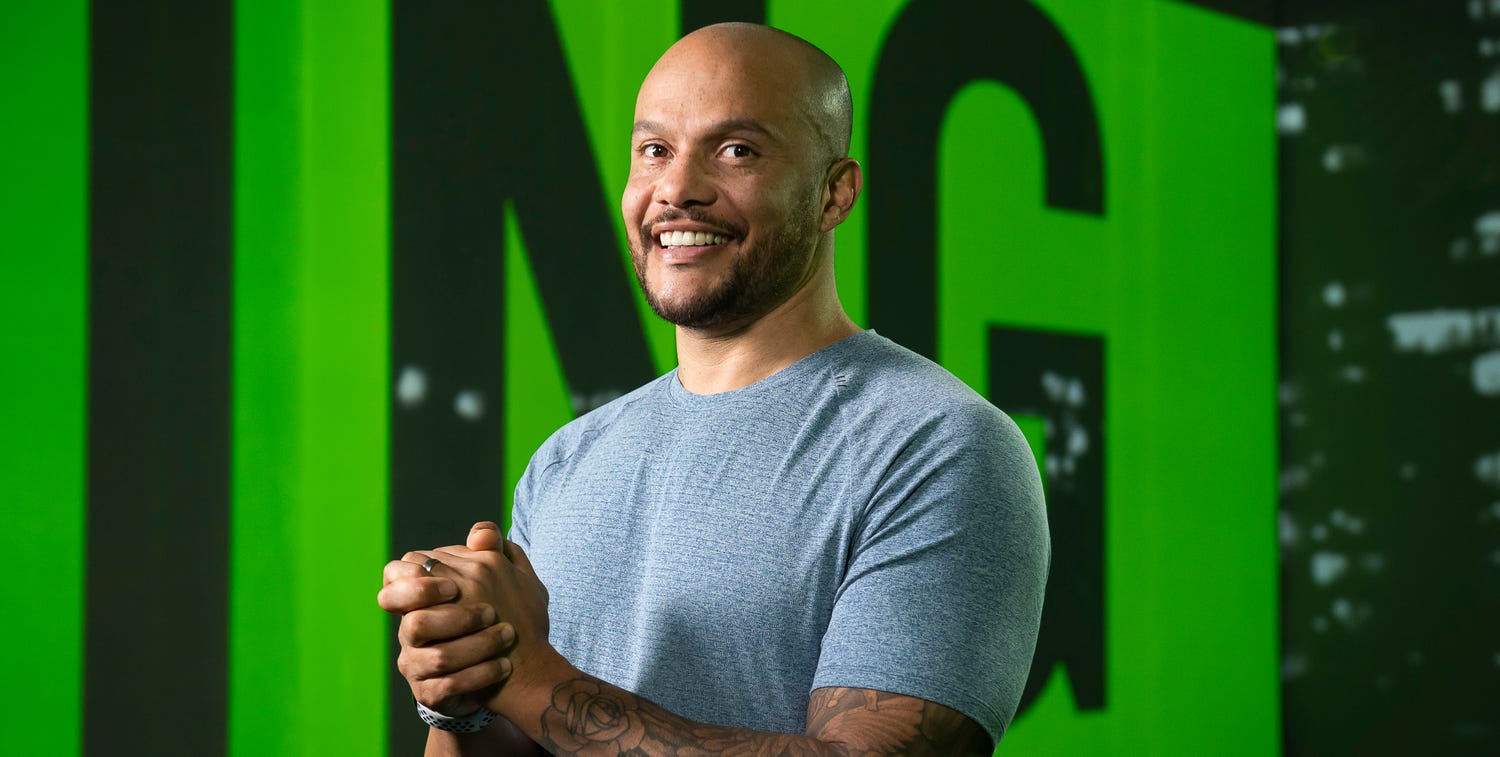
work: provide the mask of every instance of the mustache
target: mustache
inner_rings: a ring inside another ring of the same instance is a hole
[[[687,208],[669,208],[650,220],[642,223],[640,229],[640,238],[644,241],[654,238],[654,228],[659,224],[684,220],[713,227],[732,237],[743,238],[745,231],[742,226],[716,217],[701,209],[694,207]]]

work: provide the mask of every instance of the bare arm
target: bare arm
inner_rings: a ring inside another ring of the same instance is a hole
[[[514,755],[519,757],[542,756],[546,754],[544,750],[522,731],[504,718],[498,718],[485,729],[477,733],[460,735],[431,728],[424,753],[428,757],[448,757],[456,755]]]
[[[987,733],[969,718],[948,708],[913,697],[863,689],[825,688],[814,691],[809,703],[806,734],[782,734],[698,723],[669,712],[652,702],[586,675],[558,684],[537,724],[537,741],[556,755],[763,755],[987,755],[993,749]]]
[[[445,564],[438,570],[458,584],[459,605],[493,608],[482,620],[498,615],[514,622],[516,642],[507,655],[515,669],[502,679],[494,663],[499,644],[474,644],[458,631],[482,631],[484,624],[458,612],[437,607],[412,611],[402,618],[402,667],[418,699],[425,702],[452,701],[503,682],[483,702],[502,717],[482,733],[461,737],[433,730],[427,746],[427,755],[528,754],[537,745],[557,755],[923,755],[988,754],[993,746],[986,732],[971,719],[946,707],[914,697],[866,689],[822,688],[811,693],[804,734],[769,733],[692,721],[630,692],[578,671],[547,642],[546,593],[520,547],[506,542],[502,552],[455,547],[407,555],[410,562],[437,555]],[[382,604],[390,609],[403,604],[402,594],[421,594],[424,586],[406,580],[388,585]]]

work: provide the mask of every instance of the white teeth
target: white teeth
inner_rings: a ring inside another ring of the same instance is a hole
[[[727,238],[721,235],[703,232],[683,231],[670,231],[660,234],[659,241],[663,247],[717,245],[726,242]]]

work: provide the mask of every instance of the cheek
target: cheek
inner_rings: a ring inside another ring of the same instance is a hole
[[[621,204],[622,216],[628,229],[636,229],[644,219],[644,214],[649,204],[650,190],[641,182],[633,179],[628,182],[622,195]]]

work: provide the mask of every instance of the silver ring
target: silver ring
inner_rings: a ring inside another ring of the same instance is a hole
[[[441,564],[436,558],[429,557],[422,565],[422,568],[430,575],[434,566]]]

